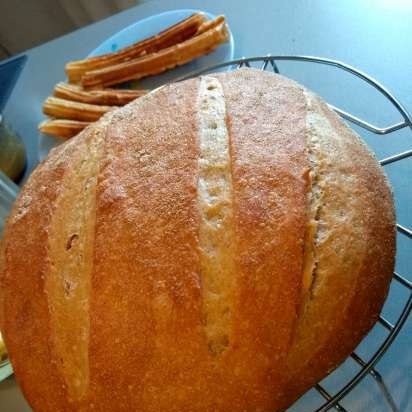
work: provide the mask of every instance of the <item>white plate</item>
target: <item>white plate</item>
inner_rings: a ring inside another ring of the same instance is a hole
[[[115,51],[128,46],[138,41],[156,34],[170,26],[188,17],[192,14],[201,10],[183,9],[185,10],[174,10],[151,16],[135,23],[118,32],[106,40],[88,55],[95,56]],[[225,61],[232,60],[234,56],[234,43],[232,34],[229,30],[230,38],[229,42],[222,45],[208,55],[198,58],[187,64],[168,71],[163,74],[146,78],[139,81],[139,86],[142,88],[152,89],[161,85],[169,82],[191,72]],[[55,138],[39,133],[38,153],[39,161],[43,160],[51,149],[62,142],[60,139]],[[216,17],[213,14],[203,11],[209,19]]]

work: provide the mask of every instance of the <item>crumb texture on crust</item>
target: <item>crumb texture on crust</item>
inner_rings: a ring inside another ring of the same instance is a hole
[[[224,97],[221,83],[215,78],[208,76],[201,78],[199,89],[198,105],[199,127],[199,157],[198,162],[199,172],[198,185],[197,189],[200,214],[199,236],[200,258],[200,278],[202,285],[202,320],[208,340],[208,347],[213,355],[218,355],[226,349],[229,344],[229,340],[231,317],[231,304],[236,271],[235,262],[235,240],[233,222],[232,186],[230,151],[228,131],[226,125],[226,114]]]
[[[303,297],[302,306],[288,354],[288,372],[289,380],[283,401],[285,405],[289,404],[303,392],[315,384],[344,360],[376,321],[387,293],[394,265],[395,247],[395,219],[391,191],[379,165],[364,143],[313,93],[305,91],[308,110],[306,117],[309,159],[317,159],[312,165],[312,187],[308,226],[311,237],[305,247],[313,254],[305,263],[311,266],[311,285]]]
[[[138,410],[144,412],[271,412],[283,410],[345,359],[376,321],[389,285],[394,264],[395,224],[392,196],[382,169],[363,143],[319,98],[285,77],[243,69],[230,73],[218,73],[163,87],[102,118],[56,150],[34,172],[20,194],[8,220],[0,250],[0,323],[18,381],[33,410],[45,412],[128,412]]]
[[[234,349],[230,354],[230,362],[237,366],[235,372],[239,395],[239,400],[232,403],[233,410],[276,410],[273,388],[282,389],[287,352],[298,310],[301,284],[308,187],[307,175],[309,167],[306,151],[306,102],[301,88],[289,80],[266,73],[258,73],[248,70],[241,70],[233,73],[215,75],[222,83],[225,97],[231,146],[234,217],[237,246],[236,260],[237,268],[235,301],[233,306],[231,343]]]
[[[49,244],[50,270],[46,279],[45,288],[50,314],[50,332],[54,356],[57,361],[56,366],[64,380],[69,396],[74,399],[80,399],[88,387],[89,375],[88,355],[89,347],[89,310],[90,282],[93,263],[94,245],[96,185],[103,145],[103,132],[99,130],[93,130],[90,141],[73,160],[62,182],[64,189],[57,198],[54,212],[51,219],[49,235]]]
[[[70,356],[62,345],[57,349],[49,299],[55,298],[47,294],[47,285],[52,266],[49,243],[53,219],[56,214],[60,198],[65,192],[64,182],[70,172],[73,160],[87,152],[97,130],[104,130],[104,121],[83,131],[79,136],[51,151],[46,161],[40,164],[30,177],[20,194],[9,217],[4,235],[4,266],[0,275],[3,288],[3,307],[5,316],[2,328],[15,374],[25,396],[34,410],[51,410],[68,411],[72,410],[68,404],[70,397],[67,390],[67,381],[71,382],[71,371],[63,375],[60,355],[67,360]],[[74,209],[77,205],[70,203],[69,208]],[[64,245],[68,242],[65,238]]]

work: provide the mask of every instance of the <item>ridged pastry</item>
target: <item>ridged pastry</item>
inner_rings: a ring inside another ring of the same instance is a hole
[[[87,91],[83,90],[80,86],[76,85],[60,82],[54,87],[53,96],[63,99],[92,104],[114,106],[122,106],[132,101],[137,98],[147,94],[147,90],[115,89],[95,90]]]
[[[88,122],[92,122],[97,120],[104,114],[116,108],[116,106],[112,106],[98,105],[68,100],[56,97],[48,97],[43,104],[43,113],[52,117],[60,119],[66,119],[83,121]]]
[[[90,122],[76,120],[60,119],[49,119],[44,121],[39,124],[38,128],[40,132],[54,136],[60,138],[66,139],[75,136],[88,126]]]
[[[214,20],[210,21],[206,31],[186,40],[154,53],[148,54],[132,60],[123,62],[109,67],[88,71],[81,77],[81,83],[84,89],[98,89],[132,80],[137,80],[152,75],[163,73],[165,71],[187,63],[199,57],[211,52],[219,46],[229,40],[229,32],[225,20],[216,26],[214,21],[221,21],[221,15]]]
[[[198,29],[206,20],[206,16],[202,13],[195,13],[182,21],[153,36],[138,42],[132,45],[112,53],[99,56],[90,57],[84,60],[69,62],[66,66],[65,70],[70,82],[74,83],[79,82],[81,78],[87,71],[96,70],[136,58],[144,54],[154,53],[165,48],[169,47],[186,40],[195,35]]]

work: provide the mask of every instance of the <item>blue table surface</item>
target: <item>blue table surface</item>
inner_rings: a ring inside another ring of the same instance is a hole
[[[163,0],[149,2],[132,8],[109,18],[27,51],[28,61],[6,107],[5,116],[22,137],[27,147],[28,167],[26,177],[38,162],[38,140],[37,125],[43,118],[41,111],[42,102],[51,92],[55,83],[64,79],[64,66],[67,61],[84,57],[107,37],[139,19],[168,10],[179,8],[199,8],[217,14],[225,14],[235,38],[235,56],[280,55],[311,55],[340,60],[357,68],[375,78],[392,92],[408,110],[412,113],[412,2],[407,0],[319,1],[300,0],[282,1],[262,0],[258,2],[233,0]],[[387,126],[401,120],[399,116],[384,99],[362,84],[332,69],[326,69],[300,64],[280,64],[281,72],[304,83],[331,102],[379,126]],[[394,343],[377,366],[383,377],[400,411],[412,411],[412,323],[410,318]],[[412,157],[385,168],[393,185],[399,223],[412,228],[412,192],[411,188]],[[390,410],[372,377],[367,377],[342,403],[348,411],[375,411],[382,412]],[[407,129],[385,136],[375,136],[355,128],[373,149],[379,159],[412,147],[412,131]],[[0,410],[10,412],[30,411],[13,380],[0,383]],[[411,280],[412,242],[400,235],[398,239],[397,270]],[[395,322],[407,294],[401,287],[394,285],[384,311],[386,317]],[[352,375],[357,367],[347,361],[337,374],[325,381],[325,386],[332,392],[338,388],[345,377]],[[358,349],[366,359],[385,333],[382,328],[374,331]],[[319,397],[314,393],[309,393],[290,410],[309,412],[319,406]]]

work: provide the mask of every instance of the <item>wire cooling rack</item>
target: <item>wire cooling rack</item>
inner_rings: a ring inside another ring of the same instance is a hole
[[[334,393],[327,390],[323,384],[318,383],[311,391],[317,391],[323,400],[320,406],[314,409],[315,412],[324,412],[333,409],[343,412],[347,411],[341,402],[368,374],[374,379],[386,402],[389,411],[398,412],[399,410],[379,371],[376,366],[396,337],[407,319],[412,309],[412,283],[402,274],[394,272],[391,285],[396,284],[406,292],[407,297],[404,302],[394,302],[399,310],[396,321],[391,322],[381,314],[375,328],[382,327],[385,331],[380,340],[377,349],[370,353],[366,360],[356,351],[349,356],[358,366],[357,370],[348,377],[344,381]],[[371,77],[348,65],[338,61],[323,58],[307,56],[276,56],[269,55],[263,56],[237,59],[209,67],[185,76],[181,80],[221,69],[234,70],[245,66],[258,68],[262,70],[271,70],[276,73],[280,73],[278,62],[284,61],[296,61],[314,64],[332,66],[337,69],[348,73],[359,78],[373,87],[386,98],[401,116],[401,120],[386,127],[378,127],[350,113],[332,105],[328,105],[344,119],[368,131],[378,135],[388,135],[405,128],[412,132],[412,121],[411,117],[399,101],[383,86]],[[379,163],[383,166],[395,163],[412,156],[412,149],[381,159]],[[397,232],[410,243],[412,239],[412,230],[397,223]],[[341,367],[332,373],[338,374]],[[388,295],[388,300],[392,297]]]

